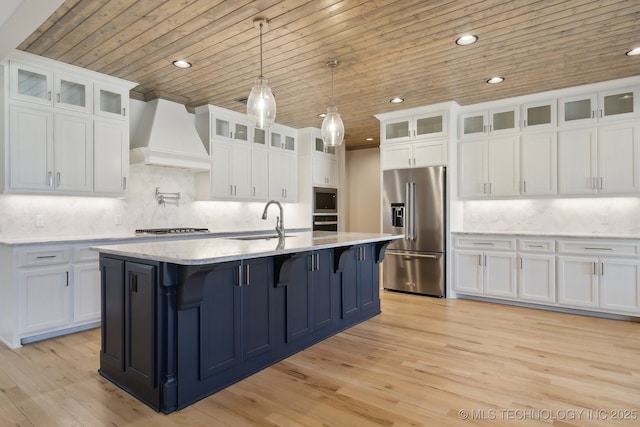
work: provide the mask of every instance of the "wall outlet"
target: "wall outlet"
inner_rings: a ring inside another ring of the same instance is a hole
[[[601,225],[608,225],[609,223],[609,216],[607,213],[604,213],[600,214],[600,221]]]
[[[35,226],[41,228],[39,227],[44,227],[44,220],[43,215],[39,214],[35,216]]]

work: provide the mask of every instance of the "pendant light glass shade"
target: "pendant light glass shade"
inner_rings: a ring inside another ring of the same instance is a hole
[[[322,123],[321,130],[322,138],[326,146],[339,146],[344,141],[344,125],[339,113],[337,111],[337,107],[333,106],[327,107],[327,113]]]
[[[333,59],[326,64],[331,68],[331,106],[327,108],[327,113],[323,120],[321,127],[321,133],[323,141],[326,146],[331,146],[333,147],[341,145],[344,139],[344,125],[337,108],[334,103],[334,85],[333,70],[338,64],[338,59]]]
[[[254,26],[259,26],[260,32],[260,75],[256,78],[247,101],[247,115],[251,125],[258,129],[266,130],[274,123],[276,115],[276,105],[274,96],[262,71],[262,33],[263,27],[268,21],[263,18],[256,18],[254,21]]]
[[[250,123],[256,128],[266,130],[274,123],[276,114],[276,106],[275,99],[265,77],[260,76],[256,78],[247,101],[247,113]]]

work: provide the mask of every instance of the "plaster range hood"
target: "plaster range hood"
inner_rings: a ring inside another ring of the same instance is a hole
[[[206,171],[211,169],[211,160],[196,129],[194,120],[182,104],[162,99],[156,99],[146,103],[137,129],[131,140],[130,163],[180,168],[198,171]]]

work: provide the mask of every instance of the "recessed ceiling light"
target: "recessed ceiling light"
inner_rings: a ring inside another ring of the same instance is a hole
[[[173,65],[179,68],[185,69],[188,68],[192,67],[192,64],[185,60],[175,60],[174,62],[173,60]]]
[[[637,47],[631,50],[626,52],[626,55],[629,56],[633,56],[640,55],[640,47]]]
[[[404,101],[404,99],[399,97],[395,97],[389,100],[391,101],[388,102],[396,104],[403,103]]]
[[[368,137],[364,139],[367,141],[374,141],[374,138],[372,137]]]
[[[486,82],[490,84],[496,84],[501,83],[506,79],[503,77],[495,76],[497,77],[493,77],[487,80]]]
[[[463,46],[467,46],[476,43],[478,39],[477,35],[467,34],[456,39],[455,43],[458,45]]]

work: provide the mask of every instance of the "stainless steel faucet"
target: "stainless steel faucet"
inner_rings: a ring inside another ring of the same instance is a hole
[[[285,235],[285,231],[283,221],[283,208],[282,204],[278,201],[274,200],[270,200],[266,205],[262,214],[262,219],[265,220],[267,219],[267,213],[268,207],[272,204],[276,204],[279,209],[279,217],[278,215],[275,229],[279,238],[279,239],[283,239]]]

